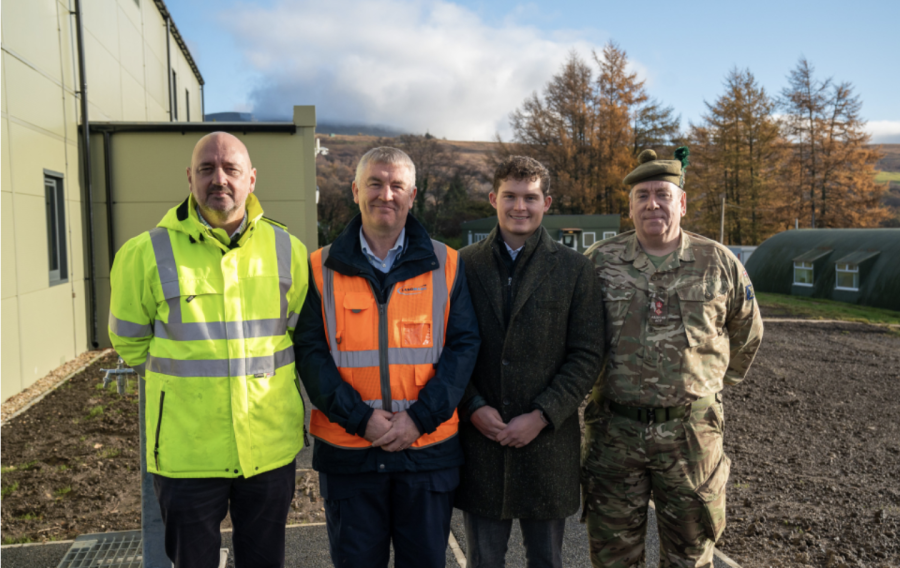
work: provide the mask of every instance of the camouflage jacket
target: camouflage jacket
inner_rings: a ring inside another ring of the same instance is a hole
[[[593,394],[630,406],[657,407],[679,406],[720,391],[725,384],[734,386],[744,378],[759,347],[763,333],[763,325],[749,277],[741,264],[727,248],[707,238],[683,231],[679,248],[656,269],[641,247],[633,230],[593,245],[585,254],[593,261],[602,288],[606,318],[607,356]]]

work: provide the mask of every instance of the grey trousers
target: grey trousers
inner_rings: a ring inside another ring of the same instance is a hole
[[[477,515],[463,511],[466,539],[466,559],[469,568],[504,568],[506,564],[505,560],[513,520],[499,520]],[[539,520],[535,519],[519,519],[526,555],[526,568],[562,568],[562,545],[566,519]]]

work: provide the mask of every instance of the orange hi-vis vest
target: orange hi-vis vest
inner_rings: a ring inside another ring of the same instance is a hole
[[[385,304],[379,304],[368,280],[364,277],[343,275],[325,267],[330,245],[311,254],[313,276],[322,302],[323,318],[329,349],[342,379],[353,387],[369,407],[397,412],[405,411],[418,400],[419,392],[436,373],[436,366],[443,350],[450,307],[450,294],[457,275],[457,251],[437,241],[432,241],[439,265],[436,269],[395,284],[390,290]],[[320,410],[313,407],[310,420],[310,434],[331,445],[351,449],[371,448],[371,442],[360,436],[350,434],[339,424],[331,422]],[[421,436],[412,444],[411,450],[442,442],[456,435],[458,430],[458,417],[456,411],[433,432]]]

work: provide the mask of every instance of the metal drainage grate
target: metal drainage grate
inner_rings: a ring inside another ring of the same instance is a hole
[[[142,535],[140,530],[132,531],[82,535],[77,537],[64,558],[57,568],[142,568],[143,564],[142,553]]]

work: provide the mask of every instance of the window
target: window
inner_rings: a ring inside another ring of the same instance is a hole
[[[186,102],[185,106],[186,112],[186,121],[190,123],[190,109],[189,94],[189,90],[185,88],[185,98]]]
[[[475,233],[473,234],[472,235],[472,242],[478,242],[487,238],[489,234],[490,233]]]
[[[596,232],[585,232],[582,236],[582,246],[586,249],[592,245],[596,242]]]
[[[178,112],[177,89],[177,74],[173,69],[172,74],[172,114],[173,120],[178,120]]]
[[[603,238],[604,240],[616,236],[616,231],[604,231],[603,234]]]
[[[857,265],[847,264],[842,264],[838,263],[836,266],[836,282],[835,289],[839,290],[858,291],[859,289],[859,268]]]
[[[61,175],[50,175],[45,172],[45,202],[48,244],[49,278],[50,286],[68,281],[64,195]]]
[[[813,262],[798,262],[794,261],[794,276],[793,285],[813,287]]]

